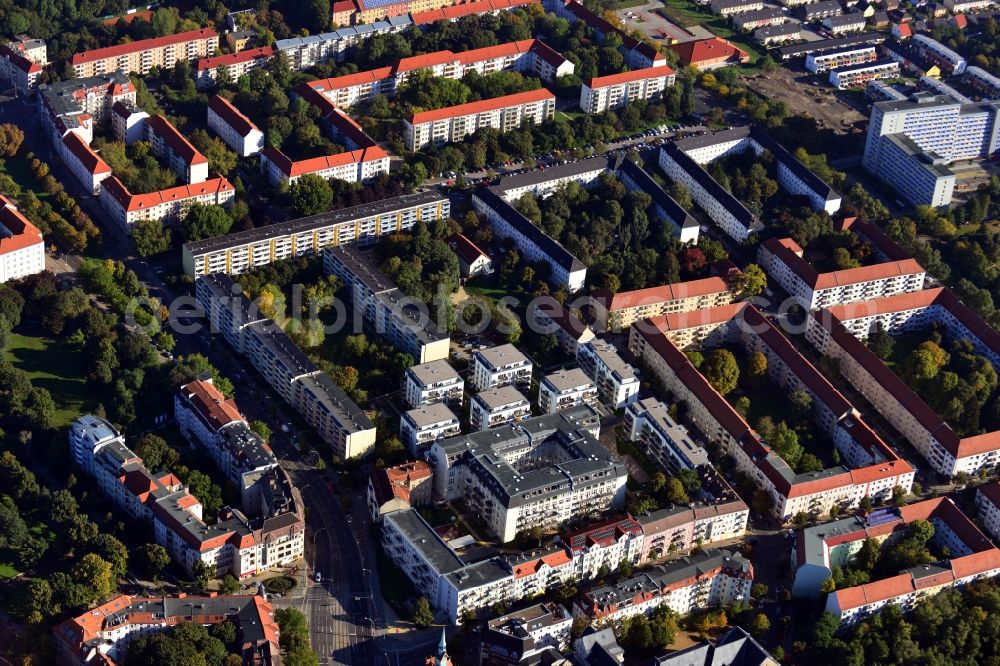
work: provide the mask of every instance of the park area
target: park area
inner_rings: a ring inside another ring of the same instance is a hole
[[[67,425],[80,415],[92,409],[95,404],[94,397],[88,393],[86,378],[88,371],[85,352],[71,348],[67,341],[40,336],[31,336],[12,332],[3,353],[14,367],[25,372],[35,387],[48,390],[56,406],[54,426],[58,427]]]

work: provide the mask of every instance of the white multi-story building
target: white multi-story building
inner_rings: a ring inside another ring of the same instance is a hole
[[[817,74],[841,67],[857,65],[872,62],[878,59],[875,45],[862,45],[857,47],[841,50],[812,53],[806,56],[805,63],[805,68],[809,71]]]
[[[950,339],[967,341],[996,368],[1000,366],[1000,350],[994,330],[950,291],[943,288],[934,288],[857,303],[842,305],[814,313],[807,321],[806,337],[821,353],[838,361],[841,374],[911,445],[925,457],[935,471],[947,477],[961,473],[974,474],[984,469],[989,470],[1000,464],[1000,442],[994,433],[961,437],[923,400],[864,344],[876,324],[880,324],[889,335],[897,335],[922,329],[932,324],[939,324]]]
[[[594,114],[623,107],[638,100],[656,99],[670,86],[674,84],[675,76],[674,70],[664,64],[659,66],[645,69],[633,70],[622,73],[592,78],[581,85],[580,107],[584,112]]]
[[[436,498],[452,500],[461,497],[470,509],[482,516],[489,530],[505,543],[512,540],[519,531],[535,526],[547,528],[561,525],[575,516],[621,507],[624,497],[627,470],[617,457],[609,454],[596,438],[599,428],[598,414],[587,405],[553,414],[527,419],[516,424],[435,442],[426,458],[434,469]],[[552,474],[553,467],[558,467],[560,473]]]
[[[412,456],[419,457],[435,440],[453,437],[460,434],[461,430],[458,418],[444,403],[438,402],[417,407],[402,413],[400,420],[400,438]]]
[[[553,413],[582,404],[593,405],[597,403],[598,399],[597,388],[588,376],[578,368],[558,371],[543,377],[539,383],[538,403],[540,410],[544,413]]]
[[[0,194],[0,283],[14,280],[45,271],[45,247],[43,235],[14,205],[9,199]]]
[[[145,133],[145,124],[150,115],[129,102],[117,102],[112,106],[111,122],[114,135],[117,140],[127,145],[131,145],[144,139]]]
[[[129,647],[134,639],[170,631],[180,623],[191,622],[203,625],[217,625],[224,621],[232,623],[241,639],[236,649],[245,662],[267,664],[280,661],[279,628],[273,608],[262,595],[189,595],[181,593],[175,596],[142,597],[122,595],[59,624],[53,631],[58,663],[67,666],[89,666],[102,663],[123,663],[127,657]]]
[[[695,469],[711,463],[704,448],[693,441],[687,429],[675,421],[670,415],[667,405],[652,397],[628,405],[625,414],[625,425],[630,441],[641,443],[649,455],[665,470],[670,472],[686,469]]]
[[[76,79],[107,74],[114,72],[148,74],[153,67],[168,69],[173,67],[177,61],[184,60],[192,61],[212,55],[218,50],[218,34],[214,29],[204,28],[156,38],[136,41],[79,53],[72,56],[70,62]]]
[[[336,455],[343,459],[363,455],[375,445],[375,427],[364,411],[353,402],[344,391],[306,357],[274,322],[263,316],[242,292],[238,284],[225,274],[213,274],[196,279],[195,296],[209,323],[211,332],[221,334],[234,349],[246,358],[263,377],[317,432],[321,438],[330,445]]]
[[[970,12],[975,12],[995,6],[996,4],[995,0],[944,0],[944,6],[954,14]]]
[[[449,353],[450,337],[432,319],[430,312],[424,303],[408,297],[371,262],[360,249],[353,245],[339,245],[325,249],[323,257],[324,271],[341,279],[350,293],[356,319],[364,321],[379,335],[404,352],[411,355],[417,364],[446,359]]]
[[[182,247],[182,262],[186,274],[193,277],[215,273],[238,274],[251,268],[294,257],[315,256],[328,246],[349,244],[372,245],[382,236],[411,230],[418,220],[428,223],[449,217],[450,211],[450,200],[434,190],[429,190],[289,221],[276,225],[270,225],[186,244]]]
[[[582,618],[591,626],[612,626],[619,629],[624,619],[638,615],[649,615],[658,607],[665,606],[678,615],[686,615],[698,610],[714,606],[727,606],[748,601],[754,578],[753,565],[736,551],[707,549],[667,564],[655,567],[629,579],[609,586],[592,589],[574,604],[573,615]]]
[[[624,561],[633,566],[639,565],[644,558],[644,537],[641,525],[631,516],[614,517],[571,531],[560,537],[572,557],[576,578],[583,581],[588,581],[600,576],[600,572],[603,566],[609,571],[615,571]]]
[[[131,194],[118,178],[113,175],[102,182],[100,200],[111,219],[125,229],[131,230],[138,221],[145,219],[162,220],[165,224],[179,222],[184,216],[191,205],[195,203],[228,207],[235,196],[235,188],[225,177],[214,178],[192,185],[184,185],[145,194]]]
[[[897,79],[900,75],[900,63],[890,57],[875,61],[831,69],[829,73],[829,83],[838,89],[859,88],[865,87],[870,82],[876,80]]]
[[[266,482],[265,473],[278,466],[278,461],[267,442],[252,430],[233,399],[227,399],[209,379],[195,381],[181,387],[175,396],[174,407],[175,419],[181,432],[188,440],[204,449],[212,458],[216,466],[240,490],[243,512],[254,514],[261,502],[262,490],[261,482]]]
[[[483,128],[492,128],[505,132],[528,124],[539,124],[554,117],[555,105],[555,95],[544,87],[535,90],[429,111],[419,112],[404,120],[405,141],[408,150],[415,151],[432,144],[439,145],[461,141],[467,136]]]
[[[708,442],[715,443],[732,456],[737,468],[770,497],[773,514],[785,522],[800,512],[818,515],[833,508],[846,509],[855,508],[865,495],[876,501],[887,499],[896,485],[907,492],[913,482],[914,470],[868,427],[850,404],[815,367],[802,357],[785,336],[751,304],[740,303],[694,313],[679,313],[647,321],[631,329],[629,347],[634,356],[643,360],[651,373],[676,400],[686,403],[688,416]],[[681,349],[714,347],[725,344],[739,344],[749,352],[761,351],[767,359],[768,375],[786,392],[804,391],[813,399],[813,415],[818,428],[830,438],[845,463],[819,472],[798,474],[766,444],[737,411],[703,377]]]
[[[73,423],[69,436],[72,457],[82,470],[93,477],[101,493],[128,517],[152,526],[155,541],[167,550],[172,560],[192,575],[197,562],[205,563],[217,577],[230,573],[240,579],[291,563],[303,556],[305,524],[301,514],[301,505],[286,475],[278,481],[289,498],[277,515],[266,514],[250,520],[240,512],[226,508],[220,512],[217,523],[210,525],[203,520],[201,504],[174,475],[167,471],[153,473],[144,466],[141,459],[125,446],[123,438],[110,424],[93,415],[86,415]]]
[[[529,400],[511,385],[484,390],[473,396],[470,402],[470,425],[473,430],[483,431],[517,422],[531,416],[531,409]]]
[[[23,96],[33,95],[44,68],[48,64],[47,57],[47,48],[44,40],[22,37],[0,46],[0,77],[10,81],[17,93]]]
[[[1000,94],[1000,78],[996,77],[985,70],[977,66],[968,66],[963,76],[963,81],[987,98],[997,98]]]
[[[405,372],[403,387],[403,394],[406,401],[412,408],[439,402],[443,402],[454,407],[462,406],[464,399],[464,381],[456,370],[446,360],[442,359],[412,366]]]
[[[981,486],[976,490],[975,502],[979,518],[986,532],[995,539],[1000,538],[1000,483],[992,482]]]
[[[612,331],[620,331],[643,319],[679,312],[701,310],[731,303],[736,296],[725,276],[713,276],[706,278],[630,291],[611,293],[606,290],[595,292],[593,306],[596,320]]]
[[[214,132],[231,148],[241,157],[245,157],[257,154],[264,148],[264,135],[249,118],[242,113],[226,98],[216,95],[209,101],[207,121],[210,129]]]
[[[864,168],[893,186],[901,195],[915,205],[943,206],[950,203],[956,180],[955,173],[947,167],[952,162],[986,158],[995,153],[1000,145],[1000,101],[963,104],[945,95],[932,96],[925,93],[913,95],[909,100],[877,102],[873,105],[863,159]]]
[[[199,90],[209,89],[215,86],[221,72],[225,73],[231,81],[235,81],[253,70],[265,67],[272,61],[276,53],[275,48],[271,46],[266,46],[232,53],[209,57],[198,60],[195,70],[196,83]]]
[[[482,664],[503,663],[519,663],[533,658],[548,650],[563,651],[567,649],[570,643],[573,618],[569,611],[562,606],[554,603],[539,603],[489,621],[480,636],[480,656]]]
[[[208,177],[208,161],[164,116],[156,115],[146,120],[144,124],[146,141],[150,143],[156,155],[168,165],[186,184],[191,185],[205,182]]]
[[[483,350],[476,351],[473,355],[473,369],[470,382],[477,391],[481,391],[492,388],[511,385],[526,389],[530,386],[533,365],[529,358],[510,343]]]
[[[583,288],[586,278],[586,266],[557,241],[548,235],[490,188],[478,188],[473,192],[472,203],[477,214],[483,216],[499,236],[512,239],[524,259],[529,262],[544,262],[551,268],[551,282],[558,286],[565,286],[571,294]]]
[[[839,224],[842,230],[848,230],[868,242],[877,261],[866,266],[823,273],[817,272],[813,265],[803,258],[804,250],[792,239],[767,239],[758,249],[757,262],[773,282],[778,284],[804,308],[810,310],[846,303],[869,300],[923,289],[926,273],[924,268],[874,225],[848,217]]]
[[[915,34],[910,42],[915,49],[922,55],[940,66],[945,74],[962,75],[968,65],[966,59],[951,49],[925,34]]]
[[[578,346],[576,358],[582,371],[593,380],[601,401],[615,409],[621,409],[638,399],[640,384],[637,371],[623,360],[614,346],[606,341],[595,339]]]

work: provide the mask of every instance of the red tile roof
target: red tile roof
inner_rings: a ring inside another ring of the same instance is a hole
[[[652,67],[628,71],[622,73],[592,78],[585,84],[592,89],[636,81],[653,78],[666,77],[674,74],[674,70],[665,64],[660,64]]]
[[[900,38],[904,38],[911,37],[913,33],[912,28],[908,22],[904,22],[897,25],[897,31]]]
[[[197,380],[181,387],[180,392],[183,397],[202,418],[211,430],[216,431],[231,423],[245,420],[233,399],[227,399],[224,395],[212,382]]]
[[[152,208],[161,204],[211,194],[216,194],[234,189],[232,185],[225,177],[214,178],[201,183],[190,185],[185,185],[146,194],[130,194],[118,178],[113,175],[103,182],[103,188],[128,212]]]
[[[717,63],[735,58],[739,62],[745,62],[749,60],[749,54],[727,41],[718,37],[713,37],[700,40],[696,40],[670,45],[671,49],[678,53],[682,62],[694,66]]]
[[[467,264],[471,264],[481,257],[489,258],[489,256],[463,234],[454,234],[447,238],[447,242],[459,258]]]
[[[207,158],[202,154],[163,116],[157,115],[149,118],[146,122],[148,127],[152,129],[171,149],[176,155],[189,165],[208,164]]]
[[[618,293],[612,296],[605,289],[594,296],[603,301],[608,311],[612,312],[646,305],[650,305],[727,292],[729,287],[725,280],[720,277],[715,276],[707,278]]]
[[[270,46],[251,49],[238,52],[205,58],[199,60],[196,67],[197,71],[211,70],[221,66],[230,66],[254,60],[265,59],[269,59],[274,56],[274,48]]]
[[[417,26],[439,20],[453,21],[464,16],[501,11],[529,5],[541,4],[541,0],[479,0],[479,1],[457,4],[444,8],[410,14],[411,18]]]
[[[548,100],[555,100],[555,95],[544,87],[535,90],[443,108],[414,114],[407,121],[412,125],[416,125],[461,116],[479,113]]]
[[[214,95],[209,102],[209,108],[240,135],[245,138],[253,131],[258,129],[250,119],[241,112],[227,99],[218,95]]]
[[[17,67],[28,74],[42,72],[42,67],[37,63],[5,45],[0,45],[0,56],[8,59]]]
[[[73,55],[71,61],[73,66],[151,49],[189,42],[195,40],[201,40],[219,36],[217,32],[210,28],[203,28],[173,35],[151,39],[143,40],[87,51]]]
[[[357,3],[353,0],[336,0],[332,6],[332,13],[336,14],[345,12],[356,11],[358,10]]]
[[[93,175],[97,175],[107,173],[111,173],[111,169],[95,151],[75,132],[69,131],[63,138],[63,142],[76,159]]]
[[[386,158],[388,154],[378,146],[340,153],[335,155],[323,156],[297,161],[293,161],[279,150],[272,147],[266,147],[260,153],[277,166],[280,171],[288,178],[351,164],[373,161]]]
[[[33,245],[43,242],[43,234],[5,197],[0,194],[0,225],[5,228],[10,235],[0,235],[0,255],[24,249]]]
[[[127,23],[131,23],[139,19],[151,22],[153,15],[153,10],[142,10],[109,18],[102,21],[103,25],[115,25],[118,21],[122,20]]]
[[[551,568],[555,568],[569,564],[572,560],[571,556],[564,550],[561,549],[552,553],[540,557],[514,566],[513,569],[513,576],[518,579],[538,573],[546,566]]]

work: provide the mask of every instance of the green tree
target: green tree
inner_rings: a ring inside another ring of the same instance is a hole
[[[626,647],[639,650],[646,650],[653,646],[653,635],[648,618],[642,613],[629,617],[624,631],[625,637],[623,642]]]
[[[412,618],[415,625],[422,628],[428,626],[434,622],[434,615],[427,597],[422,596],[417,601]]]
[[[171,237],[169,230],[165,229],[161,221],[157,219],[143,219],[136,224],[132,231],[132,238],[139,256],[147,257],[167,251],[170,247]]]
[[[751,589],[751,597],[758,600],[762,598],[767,594],[768,590],[768,586],[762,583],[754,583]]]
[[[114,589],[114,578],[111,564],[94,553],[87,553],[72,568],[71,575],[74,582],[82,588],[82,592],[87,602],[102,601],[110,596]]]
[[[719,393],[724,395],[729,393],[736,388],[739,378],[739,367],[735,357],[728,349],[714,349],[706,355],[701,370],[706,379]]]
[[[195,203],[191,205],[184,219],[183,225],[186,239],[190,242],[227,234],[232,226],[232,219],[221,206]]]
[[[266,422],[259,420],[254,420],[249,422],[250,429],[265,441],[269,441],[272,434],[272,430]]]
[[[240,590],[240,582],[231,574],[226,574],[226,576],[222,579],[219,590],[224,594],[237,594]]]
[[[198,129],[188,135],[190,142],[208,159],[210,171],[223,176],[229,175],[236,167],[238,158],[236,153],[229,149],[221,139],[212,136],[202,129]]]
[[[769,618],[765,613],[762,612],[757,614],[751,622],[750,627],[750,633],[759,639],[764,638],[770,630],[771,626]]]
[[[153,581],[158,580],[160,574],[170,563],[170,558],[168,553],[164,547],[158,544],[148,543],[140,547],[136,553],[136,561],[139,569]]]
[[[681,481],[674,477],[670,477],[666,481],[664,488],[664,496],[667,502],[679,505],[689,503],[689,497]]]
[[[748,298],[757,296],[763,292],[767,286],[767,277],[764,271],[756,264],[749,264],[734,280],[734,289],[741,297]]]
[[[207,589],[209,584],[213,577],[215,572],[212,568],[202,560],[198,560],[193,567],[193,571],[194,579],[199,588],[203,590]]]
[[[301,176],[288,188],[288,202],[298,216],[307,216],[317,214],[328,211],[333,200],[333,190],[327,180],[314,174],[306,174]]]
[[[877,321],[870,332],[867,341],[867,347],[881,359],[886,360],[891,356],[894,345],[894,339],[886,331],[881,321]]]

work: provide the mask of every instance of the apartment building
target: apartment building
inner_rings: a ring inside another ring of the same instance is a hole
[[[230,101],[223,97],[216,95],[209,100],[207,115],[207,121],[209,128],[225,142],[239,157],[248,157],[259,153],[264,147],[264,134],[251,120],[237,109]]]
[[[182,249],[182,261],[185,273],[193,277],[215,273],[238,274],[252,267],[300,256],[314,256],[328,246],[349,244],[372,245],[383,235],[409,231],[419,219],[429,223],[450,216],[450,200],[432,189],[424,192],[387,199],[329,212],[185,244]]]
[[[635,517],[642,528],[644,537],[642,562],[647,562],[677,553],[687,553],[696,548],[743,537],[749,525],[749,508],[729,485],[721,475],[710,466],[704,466],[697,469],[702,485],[702,493],[698,498],[685,505],[674,505]]]
[[[267,483],[266,473],[278,466],[278,461],[268,443],[252,430],[233,399],[225,397],[212,382],[211,377],[188,383],[179,389],[174,400],[174,418],[181,432],[189,442],[209,454],[216,466],[241,493],[241,507],[246,514],[254,514],[260,507],[263,486],[257,484]]]
[[[138,141],[144,140],[144,136],[146,129],[145,125],[150,115],[129,102],[117,102],[112,106],[111,121],[113,134],[117,140],[127,145],[131,145]]]
[[[819,526],[808,527],[797,533],[795,547],[792,552],[792,564],[795,575],[792,591],[795,596],[820,598],[823,583],[833,577],[833,568],[847,568],[866,540],[873,539],[882,545],[889,541],[896,541],[908,532],[910,524],[917,520],[930,522],[936,528],[929,545],[950,552],[950,558],[960,558],[986,550],[994,550],[993,546],[968,517],[963,514],[950,498],[939,497],[896,508],[878,509],[867,515],[854,516]]]
[[[966,59],[944,45],[925,34],[917,34],[909,41],[917,51],[940,67],[945,74],[962,75],[967,67]]]
[[[921,76],[916,84],[920,90],[928,92],[933,95],[945,95],[962,104],[974,104],[974,100],[966,96],[948,84],[933,76]]]
[[[305,84],[339,107],[349,107],[359,102],[368,102],[376,95],[394,97],[396,91],[414,71],[425,70],[438,77],[453,79],[460,79],[473,72],[484,75],[506,70],[515,71],[536,77],[547,83],[553,83],[557,77],[572,74],[576,66],[540,40],[530,39],[456,53],[446,50],[401,59],[394,65],[333,78],[317,80]]]
[[[888,578],[838,590],[827,595],[826,610],[839,618],[844,626],[850,626],[891,604],[898,606],[903,613],[908,613],[921,601],[944,590],[965,586],[970,583],[1000,574],[1000,551],[946,498],[937,498],[898,509],[899,517],[886,517],[889,527],[868,526],[867,531],[879,532],[916,519],[929,520],[936,527],[933,541],[948,548],[951,556],[943,562],[915,567]],[[851,534],[842,537],[846,540],[858,534]]]
[[[773,282],[778,284],[806,310],[810,310],[916,291],[923,289],[926,273],[923,267],[876,226],[853,218],[848,218],[839,224],[840,230],[848,230],[869,244],[873,251],[875,261],[866,266],[820,273],[805,259],[803,249],[791,238],[772,238],[760,244],[756,260]]]
[[[0,284],[45,271],[45,245],[43,235],[16,207],[9,199],[0,194]]]
[[[975,497],[975,504],[977,511],[977,515],[986,532],[995,540],[1000,534],[1000,482],[991,482],[978,487]]]
[[[866,45],[876,45],[884,43],[886,39],[886,34],[877,32],[871,32],[858,35],[849,35],[842,37],[813,41],[795,45],[785,46],[777,49],[777,55],[782,61],[800,57],[806,57],[812,54],[824,53]],[[807,3],[812,6],[818,3]]]
[[[186,184],[191,185],[205,182],[208,177],[208,160],[163,116],[156,115],[149,118],[144,124],[145,132],[145,138],[151,145],[155,154],[171,168]]]
[[[713,276],[707,278],[612,294],[605,290],[595,291],[593,307],[597,321],[602,323],[609,330],[618,332],[644,319],[676,312],[701,310],[731,303],[737,296],[723,277]]]
[[[998,113],[1000,101],[986,101],[975,104],[963,104],[945,95],[934,96],[919,92],[905,101],[877,102],[872,108],[863,161],[864,168],[893,186],[904,198],[917,205],[924,204],[935,206],[948,205],[955,185],[955,173],[947,167],[951,162],[985,158],[997,151],[1000,139]]]
[[[442,402],[454,407],[459,407],[463,404],[464,396],[464,381],[457,371],[445,360],[441,359],[412,366],[406,370],[403,383],[403,396],[411,408]]]
[[[723,17],[727,17],[747,12],[758,11],[764,8],[764,3],[760,0],[713,0],[710,4],[711,11],[715,14]]]
[[[887,499],[896,485],[908,491],[915,471],[875,434],[853,407],[769,320],[751,304],[735,304],[695,313],[679,313],[651,320],[630,330],[630,351],[645,362],[651,373],[676,400],[686,403],[689,415],[707,441],[715,443],[734,459],[737,468],[771,498],[774,516],[785,522],[801,511],[817,515],[828,512],[833,505],[841,509],[852,509],[866,495],[876,501]],[[706,380],[685,355],[682,349],[714,347],[723,344],[739,344],[749,352],[761,351],[768,360],[768,375],[787,393],[803,390],[813,399],[815,424],[833,443],[842,456],[843,464],[818,472],[797,474],[765,443],[734,408]]]
[[[977,12],[995,6],[996,2],[993,0],[944,0],[944,6],[954,14],[973,12]]]
[[[581,87],[580,108],[587,113],[596,114],[611,109],[618,109],[639,100],[655,100],[670,86],[674,84],[675,76],[674,70],[663,64],[656,67],[629,71],[622,73],[592,78],[585,81]]]
[[[604,448],[596,438],[599,427],[599,415],[587,405],[552,414],[526,419],[516,424],[435,442],[426,458],[434,469],[435,498],[452,500],[461,497],[470,509],[482,516],[489,530],[506,544],[520,531],[534,526],[545,528],[561,525],[575,516],[621,507],[627,473],[623,463]],[[553,466],[559,467],[559,474],[551,474]]]
[[[146,219],[162,220],[166,224],[174,224],[182,219],[191,205],[195,203],[228,207],[235,196],[235,190],[232,184],[224,177],[213,178],[196,184],[179,186],[145,194],[131,194],[118,178],[112,175],[101,183],[100,200],[111,219],[127,230],[131,230],[138,221]]]
[[[735,14],[730,17],[733,25],[737,30],[748,31],[763,27],[776,26],[780,25],[786,22],[787,18],[787,13],[778,8],[774,7],[766,7],[761,9],[752,11]]]
[[[704,465],[712,465],[704,448],[693,441],[687,429],[675,421],[670,415],[666,404],[651,397],[628,405],[625,412],[625,427],[630,441],[639,442],[652,459],[662,468],[669,473],[687,469],[696,469]]]
[[[373,521],[378,522],[382,516],[395,511],[402,511],[414,507],[428,505],[432,502],[433,471],[426,462],[418,460],[387,468],[375,468],[369,478],[367,502]]]
[[[586,374],[578,368],[561,370],[544,376],[539,383],[538,406],[542,412],[550,414],[583,404],[590,405],[595,405],[598,400],[597,388]]]
[[[44,67],[48,64],[46,43],[42,40],[21,36],[16,39],[0,46],[0,78],[8,80],[18,94],[24,96],[33,95],[36,89]]]
[[[600,576],[602,568],[614,572],[624,561],[636,566],[644,559],[643,546],[644,536],[641,526],[628,514],[624,516],[608,518],[566,533],[559,538],[573,559],[575,580],[588,581]]]
[[[963,75],[963,81],[986,98],[993,99],[1000,96],[1000,78],[996,77],[985,70],[977,66],[968,66]]]
[[[737,128],[665,144],[660,150],[659,165],[671,179],[686,186],[691,193],[693,199],[724,232],[736,241],[743,242],[763,227],[759,219],[729,192],[715,181],[702,166],[724,155],[751,150],[759,156],[766,150],[773,155],[777,163],[777,181],[788,194],[806,196],[814,210],[822,210],[832,215],[840,209],[841,195],[820,179],[759,126]]]
[[[535,90],[428,111],[419,112],[404,120],[404,131],[407,150],[415,151],[431,144],[436,145],[457,142],[483,128],[493,128],[503,132],[520,127],[527,123],[538,124],[553,118],[555,109],[555,95],[544,87]]]
[[[529,400],[513,386],[506,385],[482,391],[473,396],[470,402],[470,412],[469,419],[471,428],[476,431],[484,431],[514,423],[531,416],[531,408]]]
[[[880,80],[895,79],[900,77],[900,63],[891,58],[884,58],[872,62],[842,67],[830,70],[829,75],[829,83],[838,89],[859,88],[863,87],[873,80]]]
[[[637,371],[623,360],[614,346],[604,340],[594,339],[577,347],[576,358],[580,368],[595,383],[600,401],[616,410],[621,409],[638,399],[640,384]]]
[[[56,658],[60,666],[85,666],[93,664],[125,663],[130,645],[135,638],[168,632],[181,623],[192,622],[206,626],[228,621],[235,626],[239,640],[235,648],[246,663],[271,664],[280,662],[279,627],[272,607],[262,595],[220,595],[214,592],[204,596],[182,593],[172,596],[145,597],[122,595],[61,623],[53,629]]]
[[[641,614],[649,616],[657,607],[665,606],[678,615],[684,615],[713,606],[729,606],[738,602],[747,603],[754,578],[753,565],[736,551],[707,549],[664,565],[660,565],[616,584],[593,589],[586,593],[573,606],[574,617],[581,617],[591,626],[620,628],[624,619]]]
[[[854,33],[860,33],[866,29],[867,20],[863,14],[859,12],[845,14],[835,15],[827,17],[822,21],[822,25],[831,36],[838,36]]]
[[[162,37],[136,41],[79,53],[72,56],[70,62],[76,79],[119,72],[126,74],[133,73],[147,75],[153,67],[164,69],[172,68],[177,61],[182,60],[192,61],[214,55],[218,48],[218,33],[209,27]]]
[[[420,457],[430,446],[436,440],[455,436],[461,434],[461,427],[457,416],[443,403],[439,402],[421,406],[402,413],[400,420],[400,437],[403,443],[413,457]]]
[[[582,22],[593,30],[598,41],[603,43],[608,35],[615,34],[620,38],[619,52],[623,55],[626,65],[631,69],[641,69],[666,64],[666,59],[653,44],[638,40],[627,32],[586,7],[576,0],[544,0],[545,9],[572,22]]]
[[[756,28],[753,33],[754,40],[766,46],[786,43],[792,41],[799,41],[802,37],[801,25],[791,22],[772,25],[766,25]]]
[[[306,357],[274,322],[259,313],[232,278],[224,274],[211,274],[195,280],[195,297],[207,318],[212,333],[221,334],[236,351],[245,357],[262,376],[305,420],[333,450],[334,454],[343,459],[363,455],[375,445],[375,427],[364,411],[353,402],[344,391]]]
[[[153,473],[146,468],[139,457],[126,447],[123,437],[107,422],[93,415],[78,418],[71,427],[69,437],[72,456],[83,471],[93,477],[101,493],[129,518],[150,525],[155,541],[167,550],[172,560],[192,575],[196,562],[203,562],[219,577],[229,573],[240,579],[289,564],[303,556],[305,527],[300,506],[293,498],[285,511],[278,515],[265,515],[252,519],[233,509],[225,508],[220,511],[218,521],[210,526],[202,519],[202,505],[170,471]]]
[[[904,93],[900,92],[890,85],[877,80],[870,81],[866,88],[866,99],[871,102],[888,101],[905,101],[908,97]]]
[[[861,45],[861,46],[840,50],[812,53],[806,56],[805,67],[808,71],[818,74],[837,68],[863,64],[872,62],[878,59],[875,45]]]
[[[1000,345],[994,330],[946,288],[933,288],[918,292],[895,295],[860,303],[842,305],[814,313],[807,323],[806,337],[821,353],[838,361],[841,373],[904,438],[926,458],[935,471],[947,477],[963,472],[972,475],[983,469],[991,469],[1000,463],[1000,441],[994,432],[962,438],[863,343],[877,322],[892,336],[919,330],[936,323],[946,331],[948,339],[967,340],[996,367],[1000,367]]]
[[[195,67],[195,74],[196,85],[199,90],[207,90],[215,87],[220,75],[234,81],[254,70],[268,66],[278,53],[273,46],[265,46],[226,54],[203,58],[198,61]]]
[[[482,391],[492,388],[511,385],[525,389],[530,388],[533,365],[529,359],[512,344],[505,344],[484,350],[478,350],[473,355],[473,370],[470,380],[474,388],[478,391]]]
[[[829,17],[843,14],[843,7],[838,0],[822,0],[818,2],[810,2],[796,7],[794,11],[796,17],[805,23],[817,21],[821,21]]]
[[[528,313],[529,321],[533,321],[540,333],[551,334],[555,336],[561,348],[567,353],[575,357],[579,346],[595,338],[595,334],[589,325],[583,323],[573,312],[550,296],[546,295],[532,301],[529,305]]]
[[[566,650],[570,643],[573,618],[567,609],[557,603],[539,603],[488,621],[479,638],[480,663],[484,666],[516,666],[523,663],[529,663],[545,654],[546,658],[561,659],[561,651]]]
[[[323,250],[324,272],[338,277],[346,286],[350,294],[356,320],[361,320],[396,348],[412,356],[416,363],[424,363],[448,358],[450,338],[432,319],[429,309],[425,304],[407,296],[386,276],[373,263],[359,248],[353,245],[337,245]]]

